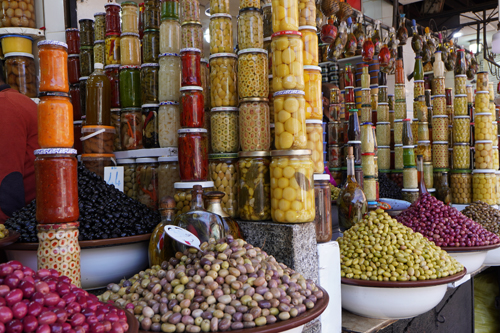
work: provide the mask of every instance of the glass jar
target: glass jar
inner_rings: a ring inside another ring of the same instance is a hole
[[[110,93],[111,104],[111,108],[119,108],[120,106],[120,84],[119,73],[120,65],[109,65],[105,66],[104,71],[107,77],[110,82],[111,94]]]
[[[456,169],[470,169],[470,160],[471,162],[470,155],[470,147],[468,143],[454,143],[453,148],[453,168]]]
[[[493,140],[497,133],[493,133],[492,126],[492,113],[475,113],[474,117],[475,133],[474,131],[475,140]]]
[[[175,193],[174,184],[180,181],[178,157],[176,156],[170,156],[166,157],[164,156],[158,158],[159,165],[158,172],[159,198],[160,202],[164,198],[168,196],[174,197]]]
[[[440,115],[446,115],[446,99],[445,95],[435,95],[432,101],[433,105],[433,116]]]
[[[418,141],[418,144],[416,154],[418,155],[422,155],[423,157],[423,163],[432,162],[432,153],[431,142],[427,140],[422,140],[424,141]]]
[[[224,53],[222,54],[215,54],[210,57],[210,77],[211,107],[231,106],[233,107],[238,106],[238,93],[236,88],[237,76],[237,56],[233,54]]]
[[[275,144],[277,149],[304,149],[307,145],[307,141],[305,123],[305,105],[304,92],[299,90],[287,90],[274,93],[275,129]]]
[[[181,60],[178,54],[174,53],[162,53],[159,57],[160,70],[158,75],[159,87],[159,101],[174,101],[178,102],[180,97],[181,79]]]
[[[434,141],[432,145],[433,155],[433,164],[434,168],[439,169],[443,168],[448,170],[449,166],[449,159],[448,142],[446,141]]]
[[[142,104],[157,104],[159,100],[158,97],[158,88],[159,64],[154,63],[141,64],[141,79],[141,94]]]
[[[302,40],[304,49],[303,56],[303,61],[304,65],[308,65],[317,66],[319,63],[318,47],[318,43],[317,28],[313,25],[306,24],[308,25],[301,25],[299,29],[302,35]]]
[[[316,2],[313,0],[299,0],[299,25],[300,27],[305,26],[316,26]]]
[[[159,148],[159,119],[158,114],[159,108],[159,104],[143,104],[142,107],[142,113],[144,122],[143,127],[143,142],[144,148]]]
[[[141,73],[140,66],[121,66],[119,76],[120,102],[121,108],[141,107],[142,103],[141,96]]]
[[[452,204],[470,204],[472,201],[472,175],[470,170],[451,170],[450,181],[451,188]]]
[[[141,108],[123,108],[121,114],[120,118],[121,124],[121,141],[123,150],[128,150],[143,149],[143,133],[144,123]]]
[[[331,241],[333,232],[332,229],[331,204],[330,176],[326,174],[314,174],[314,193],[316,210],[315,219],[316,239],[317,243],[323,243]]]
[[[467,76],[465,75],[455,75],[455,81],[454,79],[455,87],[455,93],[456,95],[461,94],[466,94],[466,84]]]
[[[81,19],[80,21],[79,19],[80,31],[80,46],[87,46],[92,47],[94,43],[94,21],[91,19]]]
[[[419,190],[417,189],[409,189],[403,188],[402,191],[402,196],[403,200],[407,201],[411,203],[412,203],[418,200],[419,196]]]
[[[137,165],[136,169],[137,189],[138,187],[137,196],[137,200],[148,207],[155,210],[158,208],[158,200],[157,196],[158,192],[158,168],[159,166],[157,158],[139,158],[135,160]]]
[[[93,47],[89,47],[83,46],[81,47],[80,48],[80,75],[85,76],[90,76],[94,70],[93,49]]]
[[[115,127],[113,126],[91,125],[93,126],[83,126],[81,130],[82,135],[80,140],[82,141],[83,149],[83,154],[109,154],[113,153],[114,140],[115,132]]]
[[[179,53],[181,48],[181,26],[179,22],[175,20],[163,20],[160,26],[160,53]]]
[[[378,160],[378,169],[381,170],[390,170],[390,158],[391,160],[390,153],[390,146],[378,146],[378,150],[377,154],[378,156],[377,162]]]
[[[139,12],[137,3],[131,1],[121,2],[121,19],[122,25],[121,29],[122,33],[130,33],[139,34]]]
[[[391,135],[390,128],[390,122],[378,122],[376,125],[376,134],[377,144],[383,146],[390,146],[391,141],[390,138],[390,133]]]
[[[38,149],[33,152],[36,157],[34,162],[36,185],[36,219],[38,223],[61,223],[77,221],[79,216],[78,193],[78,184],[76,150],[69,148],[56,148],[54,149]]]
[[[361,156],[361,165],[364,177],[375,177],[375,153],[363,153]],[[372,201],[374,200],[369,200]]]
[[[104,65],[105,63],[105,41],[103,40],[96,40],[94,43],[93,51],[94,63],[100,63]]]
[[[239,137],[241,145],[241,149],[244,151],[265,151],[270,149],[270,135],[269,112],[268,102],[266,99],[254,98],[242,99],[239,109],[240,125]]]
[[[475,143],[475,147],[474,162],[475,169],[493,169],[493,150],[492,141],[484,140],[481,141],[476,139]]]
[[[202,90],[202,88],[198,86],[185,86],[180,89],[181,94],[180,101],[180,121],[181,127],[186,128],[202,128],[204,125],[205,112],[204,109],[204,100]]]
[[[434,184],[433,175],[433,167],[432,163],[426,162],[424,162],[423,167],[423,172],[424,182],[426,186],[426,188],[430,189],[433,188]]]
[[[71,280],[71,284],[79,288],[81,287],[81,271],[80,246],[78,240],[79,235],[78,222],[73,223],[37,225],[39,244],[37,254],[37,269],[55,269],[58,273],[67,277]]]
[[[120,119],[121,109],[117,108],[112,108],[111,111],[111,126],[113,126],[115,130],[113,138],[113,151],[120,151],[122,150],[121,143],[121,123]]]
[[[496,179],[495,170],[489,169],[477,169],[472,171],[472,201],[480,200],[490,205],[495,205],[497,193],[496,192]]]
[[[312,119],[323,120],[323,104],[322,95],[321,68],[318,66],[304,66],[305,97],[306,103],[306,119]]]
[[[39,91],[42,92],[48,91],[53,92],[62,92],[67,93],[69,90],[68,69],[67,64],[68,61],[67,44],[59,41],[44,40],[37,43],[39,49],[38,53],[40,70],[39,81]]]
[[[238,18],[238,34],[237,38],[238,42],[238,46],[240,50],[251,48],[263,48],[263,19],[262,12],[259,8],[249,7],[240,10]]]
[[[208,149],[207,130],[203,128],[184,128],[178,130],[179,137],[178,138],[179,166],[181,180],[185,182],[192,181],[208,180]]]
[[[200,61],[200,65],[201,75],[200,73],[202,83],[201,85],[203,89],[203,92],[205,104],[208,110],[208,106],[211,105],[210,90],[210,75],[209,60],[203,57]]]
[[[273,34],[271,48],[273,53],[272,58],[273,90],[278,91],[292,89],[304,90],[305,86],[304,81],[303,56],[303,46],[301,38],[301,33],[296,31],[285,31]]]
[[[5,54],[5,64],[4,62],[5,69],[6,83],[10,85],[11,88],[16,90],[28,97],[33,98],[37,97],[35,64],[33,55],[28,53],[14,52]],[[74,75],[74,70],[70,75],[70,79],[75,80]],[[76,82],[72,83],[78,83],[78,77],[76,77]]]
[[[435,141],[447,141],[448,139],[448,133],[449,119],[447,115],[434,115],[432,118],[432,140]]]
[[[38,105],[38,142],[41,148],[71,148],[74,142],[73,127],[73,108],[68,94],[62,93],[40,93],[40,101]]]
[[[239,115],[238,108],[230,107],[219,107],[211,109],[211,145],[213,153],[234,153],[239,151]]]
[[[79,54],[80,52],[80,36],[79,29],[75,28],[69,28],[65,30],[66,42],[68,46],[68,54]]]
[[[203,192],[207,193],[214,190],[214,183],[211,181],[199,181],[195,182],[178,182],[174,184],[175,193],[174,198],[176,205],[176,215],[189,211],[191,206],[192,193],[193,186],[198,185],[202,186]]]
[[[137,33],[122,33],[120,41],[120,50],[121,66],[130,65],[141,66],[141,52],[139,36]]]
[[[106,30],[106,34],[112,33],[117,34],[121,33],[120,20],[120,14],[121,8],[120,4],[114,3],[107,3],[104,5],[106,12],[105,22]]]
[[[405,167],[403,170],[403,187],[406,189],[411,189],[418,188],[417,170],[416,167]]]
[[[144,9],[144,14],[143,25],[145,32],[149,29],[159,29],[160,23],[160,2],[156,0],[147,0],[143,3],[145,4]]]
[[[221,53],[229,53],[233,52],[233,39],[232,18],[230,14],[215,14],[210,17],[210,54]]]
[[[180,50],[181,54],[181,69],[182,67],[181,85],[182,87],[187,86],[201,86],[201,68],[200,64],[201,58],[201,52],[199,49],[191,48],[184,48]]]
[[[470,116],[455,116],[453,119],[453,142],[456,143],[469,143],[470,141]]]
[[[80,87],[79,83],[71,85],[70,86],[69,94],[71,103],[73,107],[73,121],[76,121],[81,120],[82,116],[81,111],[80,98],[81,100],[80,93]]]
[[[389,108],[388,103],[384,102],[379,102],[377,105],[377,113],[376,111],[377,117],[377,123],[380,122],[389,122],[390,118],[389,117]],[[417,132],[416,130],[415,133]]]
[[[480,113],[486,113],[490,112],[489,105],[489,92],[487,91],[477,91],[475,97],[475,114]]]
[[[238,193],[239,205],[239,214],[241,219],[248,221],[262,221],[271,219],[270,206],[270,182],[269,165],[270,163],[269,152],[263,151],[255,151],[251,152],[239,152],[240,159],[238,163],[239,177]]]
[[[340,121],[332,121],[327,123],[328,129],[327,135],[328,139],[328,143],[329,145],[333,145],[340,144],[340,143],[342,139],[342,135],[343,129]]]
[[[406,102],[398,102],[396,99],[395,108],[395,115],[394,113],[395,119],[405,119],[406,117]]]
[[[403,148],[402,144],[395,144],[394,147],[394,156],[395,154],[394,164],[396,169],[401,170],[404,168],[403,157]]]
[[[263,30],[264,38],[271,37],[271,36],[273,32],[272,11],[272,4],[270,3],[262,6],[263,14]]]
[[[229,14],[230,12],[230,7],[229,0],[210,0],[210,15],[222,13]]]
[[[216,191],[224,192],[225,194],[221,202],[222,209],[233,218],[238,217],[238,170],[237,165],[238,159],[238,154],[209,154],[209,172],[211,180],[214,182],[214,187]]]
[[[94,14],[94,40],[96,41],[100,40],[104,40],[106,31],[105,30],[105,17],[106,13],[104,12],[99,12]]]
[[[324,173],[324,156],[323,151],[324,147],[323,142],[323,128],[321,120],[306,120],[307,147],[312,152],[311,157],[313,164],[313,172],[320,174]]]
[[[123,166],[124,170],[124,179],[123,192],[129,197],[137,200],[137,192],[138,188],[136,172],[137,165],[136,164],[136,159],[117,159],[118,166]]]
[[[161,0],[160,3],[160,18],[162,23],[165,21],[170,20],[174,20],[178,21],[180,18],[180,11],[179,0]]]
[[[180,8],[181,16],[181,22],[192,21],[200,21],[200,14],[199,1],[197,0],[184,0],[186,1],[181,1],[181,10]]]
[[[252,97],[267,98],[269,94],[269,88],[268,67],[267,63],[268,59],[267,52],[263,49],[246,49],[238,52],[238,95],[240,99]]]
[[[468,95],[455,95],[454,99],[453,100],[454,106],[453,104],[454,114],[456,116],[466,116],[468,115],[467,96]]]
[[[330,145],[328,148],[328,167],[331,168],[340,168],[342,164],[342,151],[341,146],[337,145]]]
[[[88,78],[89,77],[82,77],[79,79],[80,85],[80,109],[82,117],[83,119],[83,116],[86,116],[86,85]]]
[[[80,74],[80,54],[68,54],[68,79],[70,84],[75,84],[79,82]],[[32,64],[32,70],[34,73],[34,61],[27,58],[34,59],[32,54],[22,54],[23,56],[18,58],[20,61],[20,65],[28,65]],[[6,60],[5,64],[6,70],[6,74],[8,79],[12,71],[9,71],[8,63],[9,64],[8,60],[9,54],[5,54]],[[17,71],[18,75],[21,73],[29,74],[30,71],[26,69],[22,69]],[[12,86],[11,82],[7,82],[8,84]],[[35,98],[36,96],[36,86],[35,89]],[[35,85],[34,81],[32,85]]]
[[[202,24],[197,21],[190,21],[186,22],[183,22],[181,26],[181,49],[188,48],[193,48],[201,50],[201,56],[203,56],[203,31]]]
[[[180,118],[179,103],[167,101],[168,102],[161,102],[160,104],[158,118],[159,116],[159,143],[161,148],[170,147],[178,147],[178,138],[177,131],[181,128],[180,123]]]
[[[271,214],[274,222],[287,223],[297,223],[314,221],[315,213],[315,208],[313,178],[313,168],[309,150],[277,150],[271,152],[272,159],[271,166]]]
[[[289,31],[299,31],[299,18],[298,1],[273,1],[272,4],[272,24],[274,33],[278,32]]]
[[[145,30],[143,39],[142,40],[142,51],[143,63],[158,63],[158,58],[160,46],[160,34],[158,29],[149,29]]]

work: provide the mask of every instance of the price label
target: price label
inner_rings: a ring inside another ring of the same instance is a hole
[[[170,225],[168,225],[164,227],[165,232],[172,238],[178,242],[179,242],[190,247],[193,247],[201,251],[199,247],[201,243],[200,242],[200,241],[195,235],[188,231],[179,227]]]
[[[124,167],[118,167],[115,166],[111,167],[105,167],[104,170],[104,180],[105,180],[107,184],[113,185],[118,189],[123,192],[124,176]]]

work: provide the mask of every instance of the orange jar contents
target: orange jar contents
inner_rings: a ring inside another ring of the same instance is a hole
[[[36,158],[34,164],[35,168],[36,188],[36,219],[38,223],[61,223],[77,221],[79,216],[78,195],[78,184],[76,150],[65,148],[58,148],[54,149],[39,149],[34,152]]]
[[[109,154],[113,153],[114,142],[115,134],[115,126],[82,126],[82,135],[81,139],[83,146],[83,154]]]
[[[39,82],[39,91],[41,92],[45,91],[56,92],[69,92],[69,82],[67,64],[68,53],[67,52],[67,44],[59,41],[44,40],[38,43],[39,53],[38,51],[40,73]]]
[[[38,142],[41,148],[70,148],[74,145],[73,122],[73,106],[67,93],[41,93],[40,100],[38,107]]]

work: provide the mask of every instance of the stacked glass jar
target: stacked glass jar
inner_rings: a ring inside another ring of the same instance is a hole
[[[411,123],[411,119],[403,119],[402,148],[402,157],[401,157],[403,164],[403,188],[402,190],[403,200],[413,202],[417,200],[419,196],[418,181],[414,148],[414,138]],[[400,158],[399,157],[396,151],[396,159]]]
[[[74,143],[73,108],[69,95],[68,64],[68,44],[57,41],[45,40],[38,43],[40,65],[40,101],[38,105],[38,142],[41,149],[35,150],[36,202],[36,218],[39,225],[38,230],[40,236],[40,251],[38,251],[38,268],[54,269],[71,278],[73,284],[80,287],[80,248],[78,242],[78,219],[79,215],[78,196],[78,186],[76,150],[72,148]]]
[[[79,74],[80,110],[81,116],[86,116],[86,83],[88,78],[94,69],[94,57],[93,53],[94,35],[94,21],[91,19],[79,19],[80,30],[74,29],[69,29],[66,33],[66,38],[68,42],[69,59],[68,60],[68,74],[74,72],[73,66],[78,60],[80,65]],[[77,53],[79,53],[79,57],[72,56]],[[75,93],[71,93],[72,97]],[[69,90],[74,92],[74,89]]]
[[[403,166],[404,168],[403,161],[403,119],[407,118],[406,99],[405,77],[402,58],[396,58],[394,98],[395,98],[394,111],[394,123],[393,127],[394,131],[394,168],[391,172],[391,179],[403,188],[402,180]]]
[[[66,31],[66,40],[68,47],[68,62],[67,66],[68,70],[69,89],[69,93],[73,107],[73,121],[74,133],[81,130],[81,126],[82,116],[85,115],[85,110],[82,110],[81,106],[80,73],[80,37],[79,30],[75,28],[68,28]],[[75,145],[78,154],[83,153],[79,145]]]
[[[327,116],[329,120],[327,133],[328,139],[328,167],[330,172],[339,186],[342,181],[342,157],[343,153],[344,137],[343,133],[344,129],[343,124],[345,117],[340,115],[340,110],[341,106],[340,99],[340,91],[337,87],[330,89],[330,101],[329,110]]]

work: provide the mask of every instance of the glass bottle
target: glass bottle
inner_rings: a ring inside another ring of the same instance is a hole
[[[408,32],[406,28],[406,21],[405,14],[400,14],[400,18],[399,27],[397,33],[397,39],[399,40],[399,44],[402,45],[406,45],[406,44],[408,37]]]
[[[353,109],[349,111],[348,134],[348,140],[351,141],[360,141],[361,139],[361,131],[358,116],[358,111],[357,109]]]
[[[338,37],[333,44],[333,59],[339,59],[343,52],[347,41],[347,37],[346,24],[345,22],[341,22],[339,29]],[[331,48],[332,44],[330,44]]]
[[[374,53],[375,55],[379,54],[380,48],[381,48],[382,36],[380,26],[380,21],[378,20],[375,21],[374,31],[372,37],[372,41],[374,45]]]
[[[204,208],[203,193],[203,189],[201,185],[195,185],[191,191],[192,197],[190,210],[187,212],[177,216],[174,221],[174,225],[178,226],[191,232],[199,239],[201,243],[208,242],[210,238],[214,238],[216,241],[224,237],[225,237],[224,224],[223,220],[219,215],[209,212]],[[185,246],[175,241],[174,248],[177,251],[183,252],[187,248]]]
[[[434,185],[436,189],[436,198],[441,201],[443,201],[444,204],[449,205],[451,202],[451,190],[449,185],[448,176],[448,172],[446,171],[436,172],[436,170],[434,170]],[[444,170],[448,170],[446,169],[441,169]]]
[[[428,193],[425,183],[424,175],[423,162],[423,155],[417,155],[417,177],[418,183],[419,195],[421,196]]]
[[[346,64],[344,75],[344,83],[345,87],[354,87],[355,83],[354,78],[354,74],[352,70],[352,65],[348,63],[349,64]]]
[[[353,26],[351,17],[350,16],[347,20],[347,39],[344,54],[346,58],[354,56],[356,52],[357,46],[357,41],[355,36],[353,33]]]
[[[419,34],[418,32],[418,28],[416,25],[416,21],[414,20],[412,20],[412,30],[413,34],[412,39],[412,45],[411,45],[414,52],[418,55],[422,52],[423,48],[423,42],[422,38]]]
[[[465,54],[465,52],[463,48],[461,48],[457,50],[456,55],[456,60],[454,70],[454,74],[457,75],[466,75],[467,73],[467,64]]]
[[[433,69],[434,77],[437,78],[444,77],[445,73],[445,65],[442,59],[443,53],[442,51],[436,51],[436,53],[434,55],[434,60]]]
[[[94,66],[94,71],[87,80],[86,91],[86,125],[98,125],[111,126],[110,100],[111,91],[110,82],[103,70],[103,64],[97,63]]]
[[[347,166],[347,171],[346,182],[341,189],[337,201],[339,216],[339,220],[341,228],[344,231],[350,228],[362,219],[367,210],[367,201],[364,193],[361,187],[357,182],[355,176],[354,160],[353,151],[353,147],[348,147]]]
[[[323,43],[331,44],[332,43],[336,40],[337,34],[338,33],[337,28],[334,24],[334,20],[330,17],[327,24],[323,25],[321,29],[320,38]]]
[[[363,15],[362,13],[358,13],[357,18],[357,23],[353,33],[356,38],[357,42],[357,53],[360,54],[363,44],[365,40],[365,34],[363,28]]]
[[[454,69],[457,55],[453,44],[453,40],[450,40],[447,44],[446,42],[446,47],[448,51],[448,58],[446,62],[445,61],[446,70],[449,71],[453,71]]]
[[[396,65],[395,72],[395,83],[398,84],[404,84],[405,82],[405,76],[403,64],[403,59],[401,58],[397,58],[395,62],[395,67]]]
[[[243,239],[243,235],[242,231],[237,222],[226,213],[222,208],[221,203],[222,199],[225,195],[225,193],[220,191],[212,191],[205,194],[207,206],[207,211],[211,212],[218,215],[222,218],[224,225],[225,235],[232,235],[236,239]]]
[[[432,58],[435,47],[434,46],[433,41],[430,35],[430,31],[428,27],[426,27],[425,30],[425,34],[423,37],[423,49],[422,58],[424,63],[430,62]]]
[[[403,136],[402,140],[403,142],[403,146],[412,146],[415,144],[414,143],[411,126],[411,119],[403,119]]]
[[[424,73],[422,61],[422,57],[421,56],[417,56],[415,57],[414,72],[414,80],[416,81],[420,80],[424,80]]]
[[[383,39],[382,47],[380,49],[378,57],[380,67],[383,67],[383,69],[389,66],[391,57],[391,54],[388,45],[388,39],[386,35]],[[386,69],[382,71],[386,72],[388,70]],[[382,35],[384,35],[384,32],[382,32]]]
[[[176,203],[173,197],[167,196],[161,199],[159,209],[161,217],[161,221],[154,230],[151,235],[148,252],[149,256],[149,266],[160,265],[163,261],[167,261],[175,255],[171,238],[166,233],[164,229],[166,225],[173,225],[173,221],[175,217],[175,211]]]
[[[363,44],[362,51],[362,58],[364,62],[370,62],[373,60],[374,50],[374,44],[372,40],[372,26],[368,26],[366,29],[366,38]]]

